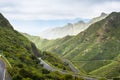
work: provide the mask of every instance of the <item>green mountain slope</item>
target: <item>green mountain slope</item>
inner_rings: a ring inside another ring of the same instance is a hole
[[[41,53],[42,59],[46,61],[52,65],[54,67],[60,69],[71,71],[71,69],[66,65],[68,64],[64,63],[60,57],[57,57],[57,55],[50,53],[45,51],[45,49],[40,49],[44,51]],[[54,40],[53,41],[49,41],[44,39],[39,38],[41,37],[36,36],[32,36],[25,33],[22,33],[22,35],[23,35],[28,38],[28,39],[33,41],[34,43],[37,42],[39,43],[36,44],[37,48],[40,44],[41,47],[43,43],[47,43],[42,46],[44,46],[48,44],[52,44],[50,45],[49,45],[46,47],[44,48],[50,48],[48,47],[52,46],[56,44]],[[61,43],[63,40],[65,39],[61,40]],[[58,40],[55,41],[58,42]],[[69,36],[68,35],[68,37],[69,37]]]
[[[63,38],[59,39],[51,40],[43,39],[38,36],[34,36],[24,33],[21,34],[23,35],[33,42],[34,43],[35,43],[38,48],[43,51],[48,51],[52,52],[50,50],[54,48],[56,48],[63,44],[64,42],[69,41],[70,38],[74,38],[71,36],[67,36]],[[61,55],[61,54],[60,53],[60,55]]]
[[[56,53],[60,52],[62,53],[64,52],[60,49],[63,48],[67,48],[65,57],[71,59],[72,59],[73,62],[78,61],[84,61],[85,64],[82,67],[85,71],[89,73],[89,72],[93,71],[102,67],[105,66],[109,65],[107,61],[114,60],[119,55],[120,51],[119,52],[120,47],[119,42],[120,44],[120,36],[119,38],[120,30],[120,21],[119,23],[120,17],[120,13],[114,13],[116,12],[112,13],[106,18],[101,21],[98,22],[90,26],[87,30],[82,33],[81,33],[74,38],[73,38],[69,41],[64,44],[61,45],[63,46],[58,47],[58,52],[57,50]],[[101,70],[96,71],[96,73],[98,73],[102,76],[109,78],[119,76],[119,70],[113,67],[117,66],[115,65],[110,65],[108,69],[111,71],[108,74],[107,68],[103,70],[101,68],[102,72],[103,73],[98,72]],[[102,61],[102,65],[103,66],[98,62]],[[88,64],[88,61],[92,61],[90,62]],[[51,51],[55,51],[56,50],[53,50]],[[114,68],[114,70],[111,69]],[[95,74],[93,75],[98,75],[96,74]],[[64,47],[67,46],[69,47]],[[79,64],[78,66],[80,66]],[[112,76],[111,74],[112,72]],[[95,61],[97,62],[94,62]],[[106,74],[108,75],[105,75]]]
[[[25,37],[18,32],[13,29],[11,25],[7,20],[7,19],[2,16],[2,14],[0,14],[0,50],[3,51],[5,57],[10,63],[12,67],[13,68],[9,68],[8,66],[7,70],[10,74],[12,76],[12,80],[49,80],[47,79],[52,80],[68,80],[68,79],[72,80],[74,78],[70,75],[65,74],[61,74],[57,72],[51,72],[45,69],[44,69],[42,65],[40,65],[40,61],[36,58],[38,57],[41,57],[46,58],[43,54],[43,53],[39,51],[33,43],[32,43]],[[51,56],[51,59],[56,59],[56,63],[57,63],[57,59],[59,61],[58,65],[60,63],[59,59],[54,58],[54,57]],[[62,65],[57,67],[61,67],[61,66],[65,68],[66,69],[67,69],[64,65],[60,64]],[[46,56],[50,56],[48,55],[46,54]]]
[[[119,62],[115,60],[119,60],[120,48],[120,35],[119,37],[120,31],[120,13],[114,12],[112,13],[104,19],[93,24],[86,30],[82,32],[76,36],[72,37],[70,37],[67,39],[65,38],[52,41],[43,42],[42,45],[46,44],[48,45],[44,45],[46,46],[41,48],[41,49],[43,48],[48,51],[53,53],[58,54],[67,58],[73,62],[77,67],[81,69],[81,68],[85,70],[87,73],[92,75],[105,77],[110,78],[120,76],[120,74],[119,70],[120,70],[119,66]],[[65,39],[65,41],[61,41],[64,39]],[[109,73],[108,71],[109,69]],[[116,68],[117,67],[119,68]]]

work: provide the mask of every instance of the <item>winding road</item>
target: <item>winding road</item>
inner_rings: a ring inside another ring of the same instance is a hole
[[[40,64],[42,64],[44,68],[50,71],[56,71],[56,70],[44,61],[40,58],[37,58],[40,60]]]
[[[75,73],[71,75],[84,78],[84,80],[95,80],[97,79],[89,77],[83,76],[82,76],[76,74],[80,71],[78,69],[74,67],[72,63],[67,59],[63,59],[64,63],[65,61],[71,69],[71,70]],[[44,68],[50,71],[57,71],[61,73],[62,74],[70,74],[68,72],[64,71],[59,71],[56,69],[55,69],[51,66],[45,62],[45,61],[40,58],[37,58],[40,60],[40,64],[42,64]]]
[[[79,71],[76,67],[75,69],[75,65],[74,67],[73,64],[67,59],[63,59],[62,58],[63,62],[67,63],[69,67],[70,67],[73,72],[77,74]]]
[[[0,59],[0,80],[5,80],[5,76],[6,72],[5,63],[4,64],[3,60]]]
[[[63,74],[68,74],[68,73],[64,71],[60,71],[54,68],[48,64],[43,60],[41,58],[37,58],[40,60],[40,64],[42,64],[44,68],[50,71],[57,71]]]

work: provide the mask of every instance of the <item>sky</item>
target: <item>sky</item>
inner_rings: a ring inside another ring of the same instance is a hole
[[[100,15],[103,12],[108,13],[108,14],[115,11],[115,12],[119,12],[120,10],[120,0],[0,0],[0,12],[8,19],[15,29],[21,32],[27,33],[33,35],[39,35],[40,32],[45,30],[45,29],[57,27],[61,27],[67,24],[68,23],[75,23],[80,20],[86,21],[86,22],[92,18],[93,18]]]

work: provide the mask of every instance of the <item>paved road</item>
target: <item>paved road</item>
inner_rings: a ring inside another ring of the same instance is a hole
[[[43,60],[41,58],[37,58],[41,61],[40,64],[42,64],[44,68],[50,71],[57,71],[63,74],[69,74],[65,71],[60,71],[54,68],[48,64]]]
[[[40,60],[40,64],[42,64],[44,68],[50,71],[55,71],[55,69],[53,68],[48,64],[40,58],[37,58]]]
[[[97,80],[95,78],[87,77],[78,75],[76,74],[80,71],[74,67],[69,60],[65,59],[62,61],[66,62],[71,69],[75,74],[72,74],[73,76],[80,77],[84,78],[84,80]],[[59,71],[56,69],[55,69],[48,64],[43,60],[41,58],[37,58],[41,61],[40,64],[43,64],[43,67],[48,70],[51,71],[57,71],[61,73],[62,74],[70,74],[68,72],[64,71]]]
[[[61,59],[66,63],[67,63],[69,67],[70,67],[73,72],[77,74],[79,71],[78,69],[74,67],[72,63],[67,59]]]
[[[5,64],[1,59],[0,62],[0,80],[5,80],[5,75],[6,71]]]
[[[78,75],[79,71],[76,67],[75,69],[75,66],[67,59],[61,59],[65,62],[66,62],[73,72],[74,72],[73,76],[80,77],[84,78],[84,80],[97,80],[94,78],[89,77],[85,76],[82,76]]]

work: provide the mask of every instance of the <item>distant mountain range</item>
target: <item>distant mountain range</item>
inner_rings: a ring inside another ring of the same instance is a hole
[[[118,77],[120,76],[120,38],[120,12],[112,12],[112,13],[98,21],[90,25],[89,26],[89,27],[80,33],[75,36],[67,36],[63,38],[59,39],[52,40],[40,39],[39,37],[39,39],[34,36],[31,36],[35,38],[31,39],[31,41],[32,41],[36,44],[39,49],[54,53],[62,57],[66,58],[70,60],[77,66],[79,70],[91,75],[99,77],[111,78]],[[99,19],[94,18],[97,20]],[[26,38],[30,39],[29,37]],[[71,25],[70,23],[69,25]]]
[[[108,14],[102,13],[101,14],[99,17],[96,17],[92,19],[87,23],[86,23],[82,21],[80,21],[74,24],[70,23],[69,22],[66,26],[62,27],[58,27],[51,29],[46,30],[40,33],[39,36],[42,38],[49,39],[53,39],[62,38],[68,35],[76,35],[81,32],[88,28],[90,25],[105,18],[107,15]]]

